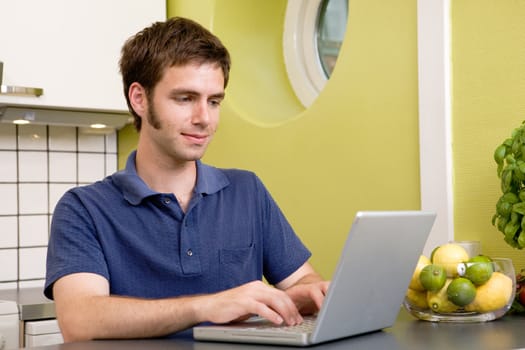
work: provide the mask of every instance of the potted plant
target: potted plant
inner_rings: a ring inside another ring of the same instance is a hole
[[[521,126],[513,130],[511,137],[506,139],[502,144],[497,147],[494,153],[494,159],[497,164],[497,174],[501,182],[501,188],[502,194],[498,200],[496,206],[496,212],[492,219],[492,223],[499,231],[503,233],[505,242],[514,248],[521,249],[525,247],[525,120]]]
[[[520,126],[512,131],[511,137],[506,139],[502,144],[497,147],[494,153],[494,159],[497,164],[497,174],[500,179],[500,183],[502,194],[496,204],[496,212],[492,219],[492,223],[499,231],[503,233],[505,242],[514,248],[521,249],[525,248],[525,120]],[[511,311],[517,313],[525,313],[525,268],[516,277],[516,295],[512,305]]]

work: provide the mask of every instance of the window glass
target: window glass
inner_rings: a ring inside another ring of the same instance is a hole
[[[323,0],[321,4],[317,25],[317,45],[319,57],[324,74],[328,78],[331,74],[335,66],[341,45],[345,34],[348,15],[348,0]]]

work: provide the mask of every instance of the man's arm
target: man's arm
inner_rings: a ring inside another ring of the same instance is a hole
[[[76,273],[61,278],[54,283],[53,290],[58,321],[65,341],[75,341],[102,338],[143,338],[161,336],[180,331],[202,322],[224,323],[244,318],[248,315],[257,314],[277,324],[285,323],[291,325],[300,323],[302,318],[291,298],[283,291],[269,286],[260,281],[253,282],[219,293],[205,295],[160,299],[144,299],[109,295],[109,283],[103,276],[90,273]]]

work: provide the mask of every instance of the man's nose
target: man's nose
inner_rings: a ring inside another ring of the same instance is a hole
[[[203,101],[196,104],[195,109],[193,115],[192,122],[195,124],[200,124],[207,125],[209,122],[210,118],[209,109],[209,105],[207,101]]]

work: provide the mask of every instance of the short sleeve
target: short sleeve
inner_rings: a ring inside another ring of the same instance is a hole
[[[95,273],[104,276],[109,281],[108,270],[101,247],[98,240],[94,220],[90,217],[89,213],[82,203],[77,194],[73,190],[69,190],[60,200],[56,205],[52,220],[47,256],[46,267],[46,280],[44,293],[48,298],[53,299],[52,286],[60,278],[66,275],[74,273],[85,272]]]
[[[306,262],[310,259],[311,253],[297,235],[286,218],[283,212],[259,179],[258,178],[257,185],[259,194],[263,202],[263,213],[264,247],[263,256],[264,260],[263,273],[268,282],[272,284],[277,284],[292,274]]]

